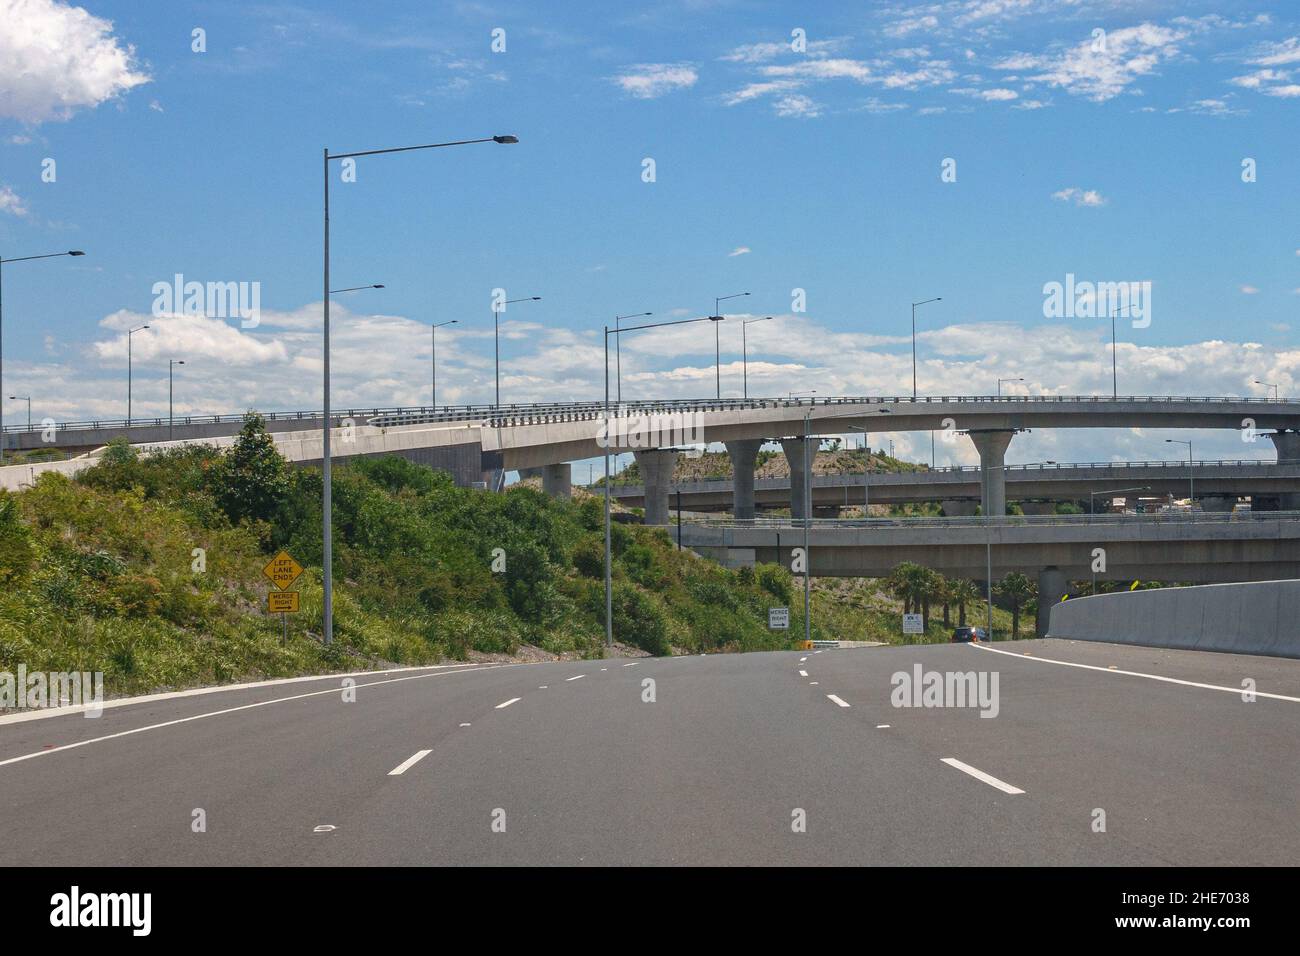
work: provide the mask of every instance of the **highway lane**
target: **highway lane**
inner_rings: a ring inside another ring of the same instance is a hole
[[[292,698],[0,765],[0,838],[10,865],[77,864],[1038,864],[1279,863],[1293,861],[1300,846],[1293,810],[1300,787],[1300,702],[1264,699],[1248,704],[1230,693],[1042,662],[1022,653],[1231,686],[1253,673],[1261,691],[1286,694],[1298,686],[1300,662],[1052,641],[997,645],[1006,655],[964,646],[929,646],[479,667],[364,687],[384,674],[360,678],[356,703],[344,704],[336,693],[301,696],[338,678],[118,708],[98,720],[68,717],[0,726],[0,762],[86,732],[60,724],[100,725],[109,732],[274,698]],[[999,715],[985,720],[974,710],[894,708],[889,676],[917,664],[927,669],[999,671]],[[207,833],[191,832],[193,809],[207,811]],[[1094,808],[1106,810],[1106,833],[1092,832]],[[806,833],[791,829],[796,811],[806,814]],[[646,678],[654,680],[655,702],[644,701]]]

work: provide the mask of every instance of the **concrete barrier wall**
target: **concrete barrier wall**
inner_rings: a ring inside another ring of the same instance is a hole
[[[1196,650],[1300,658],[1300,579],[1119,592],[1073,599],[1052,607],[1048,633],[1049,637]]]

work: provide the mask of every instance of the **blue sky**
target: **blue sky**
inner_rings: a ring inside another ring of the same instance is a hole
[[[125,328],[150,322],[134,339],[137,414],[166,414],[166,358],[185,358],[176,405],[188,413],[319,406],[321,148],[346,151],[512,133],[519,146],[482,145],[361,160],[354,183],[333,179],[333,284],[384,283],[388,288],[336,298],[335,405],[416,404],[429,401],[429,322],[458,320],[439,332],[439,400],[491,400],[491,290],[542,298],[503,315],[504,400],[594,398],[602,392],[599,327],[618,313],[653,311],[657,320],[708,314],[717,295],[750,290],[722,330],[724,395],[740,395],[740,313],[778,318],[749,327],[751,393],[909,394],[909,303],[942,295],[919,312],[922,393],[992,393],[999,377],[1025,377],[1004,387],[1036,394],[1110,391],[1109,323],[1097,318],[1045,319],[1043,284],[1066,279],[1152,282],[1150,326],[1119,328],[1121,393],[1263,395],[1258,377],[1293,395],[1300,355],[1293,345],[1300,296],[1299,19],[1293,4],[966,0],[922,5],[689,2],[536,5],[481,3],[167,3],[0,0],[0,89],[0,257],[85,248],[86,258],[15,264],[4,269],[5,393],[32,394],[36,417],[122,416],[125,411]],[[625,340],[625,395],[711,395],[714,381],[712,334],[701,324]],[[253,329],[219,316],[152,315],[154,283],[186,280],[260,283],[261,323]],[[1022,460],[1168,457],[1161,433],[1026,435],[1011,456]],[[1206,434],[1205,452],[1245,458],[1267,450]],[[901,449],[929,458],[929,436],[896,436]],[[206,52],[191,51],[193,29],[206,30]],[[44,159],[56,161],[57,181],[41,181]],[[955,182],[940,178],[945,159],[955,160]]]

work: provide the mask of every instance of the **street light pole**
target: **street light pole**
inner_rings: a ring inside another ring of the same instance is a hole
[[[432,354],[431,355],[431,406],[436,412],[436,329],[451,324],[457,324],[458,320],[449,320],[444,322],[431,325]]]
[[[173,401],[174,365],[185,365],[184,360],[169,359],[169,441],[173,440],[174,410]]]
[[[1269,383],[1258,380],[1254,380],[1254,384],[1264,385],[1268,388],[1273,389],[1273,397],[1275,401],[1279,400],[1279,385],[1274,383]]]
[[[720,302],[739,297],[750,296],[750,291],[715,298],[715,309],[711,319],[715,324],[715,358],[716,394],[717,399],[721,399],[720,380],[720,332],[718,323],[724,319],[720,312]]]
[[[917,396],[916,321],[915,317],[917,307],[932,302],[941,301],[942,297],[933,298],[912,303],[912,367],[913,389],[913,399],[915,400]]]
[[[1191,440],[1183,441],[1185,440],[1165,439],[1167,443],[1185,444],[1188,448],[1189,480],[1189,512],[1194,511],[1194,481],[1193,458],[1193,448]]]
[[[1016,377],[1012,378],[999,378],[997,381],[997,394],[999,398],[1001,395],[1001,384],[1005,382],[1019,381],[1020,382],[1024,381],[1024,377]]]
[[[324,644],[331,644],[333,635],[332,572],[332,492],[330,394],[330,296],[329,268],[330,264],[329,162],[333,160],[488,142],[503,144],[518,143],[518,138],[512,135],[499,135],[480,139],[334,154],[330,154],[327,146],[323,151],[323,323],[322,332],[323,354],[322,489],[323,584],[322,635]]]
[[[131,336],[137,332],[149,329],[149,325],[146,324],[139,327],[128,330],[128,405],[127,426],[130,427],[132,423],[132,377],[133,373],[132,366],[133,362],[132,357],[132,351]]]
[[[525,301],[541,301],[539,295],[508,300],[501,303],[501,309],[493,307],[494,321],[495,380],[495,405],[498,409],[501,403],[500,396],[500,364],[499,341],[499,315],[507,305]]]
[[[742,348],[743,370],[743,395],[744,399],[748,399],[747,388],[747,346],[746,329],[748,324],[772,320],[773,316],[768,316],[762,318],[746,320],[742,320]]]
[[[646,312],[619,316],[615,316],[616,373],[616,387],[617,401],[621,406],[621,342],[619,334],[621,320],[636,317],[649,317],[654,313]]]
[[[73,250],[65,252],[51,254],[6,258],[0,257],[0,395],[3,395],[3,308],[2,283],[3,265],[8,263],[66,256],[80,257],[86,254],[80,250]],[[0,464],[3,464],[5,442],[3,428],[3,403],[0,403]]]
[[[597,441],[603,446],[605,469],[604,520],[605,543],[604,566],[605,588],[605,625],[607,646],[613,645],[612,613],[611,485],[610,452],[612,437],[610,425],[610,391],[608,353],[609,338],[611,334],[620,335],[622,331],[637,331],[709,320],[711,316],[700,318],[679,320],[648,324],[622,329],[611,330],[608,325],[604,326],[604,434]]]
[[[24,396],[12,395],[9,396],[10,400],[25,400],[27,407],[27,431],[31,432],[31,396]]]

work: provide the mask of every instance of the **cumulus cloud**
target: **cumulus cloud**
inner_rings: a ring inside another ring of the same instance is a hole
[[[22,198],[10,186],[0,186],[0,213],[18,216],[27,216],[28,209]]]
[[[684,64],[643,64],[630,67],[613,80],[627,93],[639,99],[653,99],[678,90],[687,89],[695,85],[698,79],[697,71],[691,66]]]
[[[1148,23],[1109,31],[1100,45],[1090,38],[1064,50],[1057,49],[1041,54],[1017,54],[1006,57],[994,64],[995,69],[1030,73],[1023,78],[1028,82],[1046,84],[1096,102],[1104,102],[1121,94],[1141,77],[1153,74],[1161,64],[1179,55],[1179,42],[1186,37],[1186,32]]]
[[[112,22],[92,15],[83,8],[54,0],[0,0],[0,115],[32,124],[53,120],[67,120],[80,108],[93,108],[151,80],[137,62],[134,48],[115,37]]]
[[[1076,187],[1067,187],[1051,194],[1053,199],[1065,202],[1073,202],[1076,206],[1091,207],[1098,207],[1106,204],[1108,200],[1095,190],[1087,190]]]

